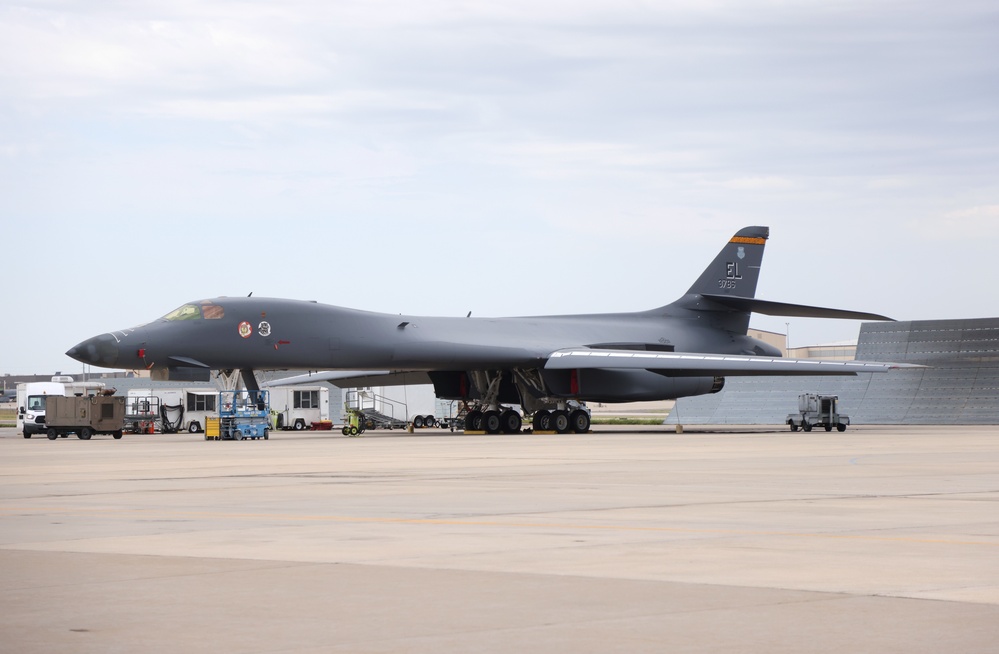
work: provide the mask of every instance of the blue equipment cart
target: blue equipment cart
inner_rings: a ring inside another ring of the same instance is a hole
[[[248,438],[256,439],[261,438],[268,439],[270,427],[269,420],[269,390],[237,390],[235,391],[220,391],[219,400],[220,435],[222,439],[231,440],[242,440]]]

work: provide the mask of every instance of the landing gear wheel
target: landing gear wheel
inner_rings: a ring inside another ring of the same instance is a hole
[[[488,434],[498,434],[500,431],[501,424],[499,411],[491,410],[484,413],[482,417],[482,427]]]
[[[557,410],[552,413],[552,428],[558,433],[563,434],[568,433],[570,426],[569,416],[567,411],[561,410]]]
[[[506,410],[500,416],[500,428],[503,433],[508,434],[513,434],[521,432],[522,422],[521,416],[516,411],[510,410]]]
[[[477,431],[482,430],[483,415],[481,411],[477,410],[472,410],[467,413],[465,419],[465,431]]]
[[[90,440],[92,436],[93,432],[90,428],[85,427],[80,430],[78,434],[79,439],[86,440]]]
[[[572,412],[569,417],[571,428],[575,433],[586,433],[589,431],[591,422],[589,414],[585,411],[581,409],[577,409]]]
[[[550,411],[546,410],[538,410],[534,415],[532,425],[534,431],[552,431],[552,415]]]
[[[192,434],[201,432],[201,428],[200,424],[196,421],[192,421],[188,427],[188,432]]]
[[[56,430],[53,428],[49,428],[46,433],[48,439],[51,440],[55,440],[58,438],[58,434]]]

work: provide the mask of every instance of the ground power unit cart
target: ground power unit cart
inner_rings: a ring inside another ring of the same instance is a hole
[[[88,440],[95,434],[110,434],[116,439],[122,439],[126,405],[126,397],[120,396],[97,395],[99,396],[48,396],[46,408],[46,420],[47,436],[51,441],[74,432],[80,440]]]
[[[823,395],[812,393],[805,393],[798,396],[798,413],[789,414],[786,419],[786,423],[790,426],[791,431],[796,431],[800,428],[808,433],[814,427],[821,427],[830,432],[834,427],[840,432],[845,431],[850,422],[849,417],[838,412],[838,395]]]

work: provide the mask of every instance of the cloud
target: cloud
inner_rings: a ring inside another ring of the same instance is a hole
[[[234,223],[247,235],[295,224],[268,243],[269,254],[312,248],[327,254],[307,258],[330,301],[344,291],[325,262],[335,252],[339,270],[363,270],[367,286],[391,293],[402,265],[409,284],[435,289],[468,260],[502,262],[503,274],[485,300],[545,304],[574,294],[507,289],[537,289],[538,270],[555,276],[572,269],[580,285],[620,282],[619,269],[642,280],[678,277],[682,285],[735,229],[754,223],[773,227],[775,270],[826,268],[857,306],[881,306],[885,287],[855,282],[912,269],[912,288],[924,291],[944,269],[965,278],[989,278],[991,258],[967,256],[968,247],[996,242],[999,223],[999,42],[995,38],[994,1],[893,0],[885,3],[742,0],[619,2],[609,0],[411,1],[395,0],[33,0],[0,5],[0,215],[73,237],[50,244],[49,260],[67,260],[108,246],[87,241],[86,224],[124,225],[139,217],[158,227],[148,235],[197,233],[198,243],[228,242]],[[374,267],[365,248],[341,247],[343,235],[358,230],[378,235],[386,252],[436,253]],[[207,292],[200,245],[190,266],[172,266],[171,293],[194,296]],[[278,254],[262,275],[275,289],[296,288],[302,276]],[[607,294],[620,306],[650,306],[648,283],[619,283]],[[966,298],[954,282],[931,302],[982,307],[981,297]],[[830,255],[811,252],[817,223],[824,239],[839,238]],[[31,268],[31,250],[11,248],[9,268]],[[940,314],[922,295],[899,315]],[[802,276],[770,273],[774,291]],[[538,265],[519,266],[509,252],[529,252]],[[928,257],[942,263],[934,271],[904,262]],[[14,368],[20,352],[0,351],[0,361]],[[31,342],[20,350],[39,353],[51,344]],[[71,308],[76,300],[69,294],[52,302]],[[781,299],[795,300],[799,289],[788,289]],[[442,269],[427,281],[430,262]]]
[[[966,240],[999,239],[999,204],[976,206],[945,213],[941,218],[923,223],[922,228],[923,233],[936,239],[947,240]]]
[[[737,190],[773,190],[788,189],[794,187],[794,182],[786,177],[774,176],[760,176],[758,177],[746,177],[733,179],[725,181],[720,185],[726,188]]]

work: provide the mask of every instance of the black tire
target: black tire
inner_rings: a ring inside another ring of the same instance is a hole
[[[540,410],[535,413],[532,422],[533,431],[552,431],[551,421],[552,423],[552,415],[550,411],[546,410]]]
[[[552,429],[558,433],[563,434],[568,433],[570,426],[570,422],[568,412],[563,410],[557,410],[552,413]]]
[[[244,440],[244,436],[242,432],[238,429],[233,432],[233,440]]]
[[[341,431],[344,436],[349,436],[350,434],[350,430],[349,426],[344,426]]]
[[[586,433],[589,431],[591,422],[589,414],[585,411],[581,409],[577,409],[570,414],[569,418],[571,429],[576,433]]]
[[[263,432],[263,439],[265,440],[269,440],[269,429],[265,428]]]
[[[113,438],[117,440],[122,438],[123,436],[123,431],[121,430],[117,430],[112,434]]]
[[[297,419],[294,424],[293,429],[296,431],[301,431],[305,429],[305,423],[303,419]]]
[[[349,436],[353,437],[358,435],[359,431],[357,427],[352,425],[349,429]]]
[[[437,426],[437,421],[434,415],[428,415],[424,417],[424,425],[428,428],[432,428]]]
[[[423,416],[416,415],[413,419],[413,427],[416,429],[422,429],[424,426],[424,420]]]
[[[46,433],[48,439],[51,440],[55,440],[58,438],[58,434],[56,430],[53,428],[49,428]]]
[[[201,428],[200,424],[196,421],[192,421],[188,427],[188,432],[192,434],[201,432]]]
[[[811,432],[812,430],[812,426],[811,424],[807,422],[802,422],[802,427],[803,431],[807,432]]]
[[[30,433],[24,432],[23,433],[23,437],[26,439],[30,439],[32,435]]]
[[[792,421],[788,421],[788,423],[792,432],[797,432],[798,430],[798,425]]]
[[[846,431],[847,425],[844,423],[838,423],[837,426],[837,431],[842,432]]]
[[[83,440],[90,440],[92,436],[93,432],[90,428],[84,427],[78,432],[78,437]]]
[[[511,410],[507,410],[502,413],[500,417],[501,427],[501,431],[506,434],[511,434],[520,433],[522,426],[522,420],[520,415],[518,412]]]
[[[482,419],[482,427],[488,434],[498,434],[500,431],[501,424],[499,411],[491,410],[484,413]]]
[[[832,430],[833,426],[831,423],[826,423],[824,426],[825,431],[829,432]]]
[[[464,431],[478,431],[482,430],[483,415],[481,411],[474,410],[468,412],[465,418],[465,422]]]

